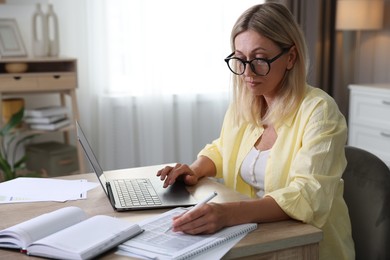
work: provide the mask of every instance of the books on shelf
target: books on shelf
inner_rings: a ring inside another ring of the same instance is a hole
[[[44,117],[25,117],[24,120],[26,123],[31,124],[48,124],[62,120],[66,118],[66,114],[61,114],[63,115],[59,115]]]
[[[29,125],[30,129],[37,130],[47,130],[52,131],[66,126],[71,123],[67,116],[68,109],[64,106],[46,106],[48,107],[43,107],[35,109],[25,110],[25,116],[24,121]]]
[[[55,130],[59,129],[68,125],[70,125],[70,119],[67,118],[54,122],[46,124],[43,123],[41,124],[38,123],[30,124],[29,127],[34,130]]]
[[[102,253],[139,234],[143,231],[140,226],[120,219],[108,216],[100,215],[89,218],[83,210],[77,207],[66,207],[55,211],[42,215],[0,231],[0,247],[18,249],[22,252],[31,255],[59,259],[91,259]]]
[[[26,109],[24,113],[24,116],[27,117],[47,117],[59,115],[65,115],[69,112],[68,111],[67,107],[63,106],[45,106],[47,107],[42,107],[34,109]]]
[[[243,224],[224,228],[214,234],[206,235],[190,235],[179,232],[168,231],[172,223],[172,218],[187,211],[185,208],[176,208],[154,217],[150,218],[138,223],[145,232],[119,245],[119,253],[123,255],[130,255],[156,259],[191,259],[200,256],[204,259],[210,259],[206,254],[216,250],[222,251],[222,256],[235,244],[229,243],[232,241],[238,243],[237,238],[239,239],[257,228],[257,224],[253,223]]]

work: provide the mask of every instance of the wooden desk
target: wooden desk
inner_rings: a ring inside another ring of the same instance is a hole
[[[291,220],[272,223],[268,223],[260,224],[258,229],[250,233],[230,250],[223,258],[226,259],[318,259],[318,244],[322,237],[322,231],[312,226]],[[0,229],[4,229],[8,227],[27,220],[34,217],[66,206],[78,206],[87,212],[90,216],[100,214],[113,216],[131,221],[137,221],[166,211],[168,209],[119,212],[115,212],[112,208],[102,188],[100,186],[88,192],[88,198],[85,200],[69,201],[64,203],[48,202],[5,204],[0,205],[1,218],[0,223]],[[188,188],[196,199],[200,199],[214,190],[218,192],[218,196],[213,201],[218,202],[222,202],[242,200],[247,200],[247,197],[229,189],[224,186],[210,179],[203,179],[197,186]],[[109,175],[120,178],[129,174],[136,176],[154,176],[157,171],[161,166],[146,167],[112,171],[108,172]],[[31,260],[36,258],[27,256],[12,250],[0,249],[0,259],[27,259]],[[60,177],[63,179],[86,179],[94,182],[98,182],[95,174],[82,174]],[[115,250],[110,250],[99,259],[127,259],[129,258],[114,254]]]

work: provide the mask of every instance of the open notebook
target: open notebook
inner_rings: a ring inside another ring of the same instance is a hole
[[[213,234],[207,235],[190,235],[179,232],[167,231],[171,225],[173,216],[180,215],[188,210],[184,208],[176,208],[157,216],[150,218],[138,223],[144,230],[144,232],[120,245],[119,249],[125,252],[131,253],[135,256],[144,257],[154,259],[193,259],[194,257],[201,256],[214,249],[219,247],[225,254],[228,243],[238,237],[242,237],[257,228],[257,224],[253,223],[243,224],[225,228]],[[230,244],[231,248],[235,244]]]

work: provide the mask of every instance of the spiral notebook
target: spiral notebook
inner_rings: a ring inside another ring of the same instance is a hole
[[[227,244],[238,237],[242,237],[257,228],[257,223],[243,224],[225,228],[216,233],[209,235],[190,235],[179,232],[170,231],[166,232],[172,223],[172,217],[179,215],[188,210],[184,208],[176,208],[155,217],[150,218],[138,223],[144,229],[143,233],[120,245],[119,249],[125,252],[131,253],[135,256],[146,258],[163,260],[168,259],[191,259],[219,246]],[[229,246],[234,246],[234,243]]]

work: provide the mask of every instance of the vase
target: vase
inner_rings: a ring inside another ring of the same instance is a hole
[[[59,54],[59,33],[58,22],[58,18],[55,12],[54,11],[53,6],[54,5],[50,4],[48,6],[48,10],[46,14],[46,19],[48,27],[48,46],[49,44],[48,52],[49,56],[58,56]]]
[[[34,56],[42,57],[44,56],[48,56],[48,40],[47,31],[48,33],[47,24],[47,20],[44,13],[43,12],[39,3],[38,4],[37,2],[35,11],[33,15],[32,21],[33,31],[32,36],[33,34],[33,52]]]

